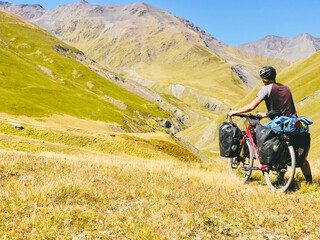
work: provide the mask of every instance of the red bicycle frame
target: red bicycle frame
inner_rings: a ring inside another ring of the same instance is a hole
[[[247,131],[242,140],[242,146],[244,146],[244,142],[247,136],[248,137],[249,137],[254,153],[255,156],[257,161],[259,170],[263,170],[264,169],[269,168],[269,165],[262,165],[260,161],[259,156],[257,152],[255,143],[253,137],[251,129],[251,126],[249,122]]]

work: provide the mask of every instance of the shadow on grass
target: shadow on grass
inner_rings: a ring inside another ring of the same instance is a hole
[[[289,192],[293,192],[300,191],[303,193],[317,193],[320,189],[320,179],[315,180],[314,179],[312,184],[308,184],[303,176],[300,176],[296,177],[288,190]]]
[[[312,185],[308,185],[305,183],[305,179],[303,176],[297,175],[299,176],[296,176],[286,192],[289,193],[293,193],[297,191],[301,190],[301,188],[304,188],[315,185],[318,187],[316,188],[320,188],[320,180],[314,181]],[[265,178],[262,174],[258,175],[259,174],[255,174],[255,175],[250,177],[250,180],[246,183],[251,184],[257,186],[257,185],[266,186],[267,188],[267,184]]]
[[[296,179],[295,178],[289,187],[286,192],[290,192],[292,193],[298,191],[300,188],[301,182]]]
[[[320,180],[315,181],[314,180],[312,184],[308,184],[303,176],[296,176],[292,183],[291,184],[287,191],[287,193],[293,193],[299,191],[306,193],[309,192],[314,192],[319,190],[320,186]]]

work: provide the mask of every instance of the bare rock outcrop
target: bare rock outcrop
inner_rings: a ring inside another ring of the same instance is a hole
[[[192,101],[196,104],[200,105],[209,109],[217,113],[221,113],[225,112],[228,108],[227,106],[217,99],[215,99],[215,98],[198,93],[192,89],[182,86],[184,85],[177,84],[176,84],[169,86],[171,94],[177,98],[183,101],[185,98],[192,99],[194,99]]]
[[[240,64],[236,65],[233,65],[231,68],[238,76],[242,82],[248,86],[248,87],[253,88],[258,84],[258,82],[257,78],[253,77],[251,73],[250,74],[250,69]]]

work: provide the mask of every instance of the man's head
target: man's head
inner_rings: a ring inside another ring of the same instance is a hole
[[[274,68],[270,66],[264,66],[260,71],[260,76],[262,79],[265,85],[266,84],[271,83],[271,82],[275,82],[276,76],[276,72],[275,68]]]

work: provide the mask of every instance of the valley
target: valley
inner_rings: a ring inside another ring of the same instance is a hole
[[[152,95],[162,95],[162,100],[157,99],[155,103],[166,102],[166,106],[173,114],[178,113],[177,118],[189,127],[196,125],[204,125],[206,121],[217,120],[218,115],[233,107],[241,99],[255,86],[259,83],[258,72],[263,65],[273,65],[280,71],[288,65],[286,61],[278,59],[265,57],[242,51],[223,43],[185,19],[177,17],[165,10],[141,2],[127,5],[92,5],[85,1],[70,5],[63,5],[51,10],[46,10],[38,5],[29,5],[25,7],[18,5],[1,3],[4,8],[27,18],[37,24],[68,44],[79,49],[88,57],[97,62],[100,66],[131,83],[126,89],[135,93],[137,88],[145,88],[142,92],[153,91]],[[179,128],[180,136],[209,154],[212,149],[212,136],[205,135],[205,128],[200,132],[188,131],[186,136]],[[207,137],[199,144],[197,140],[199,133]],[[215,134],[216,129],[210,131]],[[195,126],[195,130],[201,130]]]

